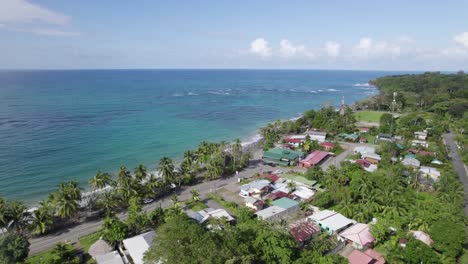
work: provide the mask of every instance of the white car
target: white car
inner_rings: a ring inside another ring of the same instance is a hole
[[[281,170],[276,170],[272,173],[275,174],[280,174],[284,172]]]

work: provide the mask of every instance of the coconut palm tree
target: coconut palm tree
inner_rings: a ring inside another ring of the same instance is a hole
[[[195,201],[200,201],[200,194],[199,190],[198,190],[194,188],[192,188],[191,191],[192,199],[191,197],[192,201],[197,202]]]
[[[70,181],[65,183],[61,183],[58,190],[53,194],[54,200],[55,206],[56,204],[57,215],[62,218],[69,218],[73,216],[79,209],[79,203],[81,199],[81,190],[78,186],[78,183],[75,181]]]
[[[175,193],[171,195],[171,197],[172,207],[176,209],[180,208],[180,201],[178,195]]]
[[[54,223],[52,219],[52,210],[53,209],[48,206],[46,201],[43,201],[39,204],[41,204],[38,209],[36,209],[33,213],[32,222],[30,223],[30,227],[33,233],[38,234],[44,234],[53,224]]]
[[[0,229],[3,228],[5,228],[7,225],[8,224],[6,219],[7,211],[7,203],[1,196],[0,198]]]
[[[115,211],[118,207],[118,203],[119,199],[118,200],[112,192],[105,192],[104,194],[103,192],[101,199],[99,199],[98,203],[99,207],[104,209],[107,217],[111,217],[115,215]]]
[[[169,185],[175,182],[175,171],[174,173],[175,167],[172,159],[168,157],[163,157],[159,162],[158,167],[158,171],[161,175],[163,178],[164,184]]]
[[[288,181],[287,186],[289,193],[292,193],[296,188],[296,183],[293,181]]]
[[[150,175],[146,182],[145,183],[145,192],[146,196],[156,196],[157,192],[158,189],[162,187],[159,178],[156,178],[154,174],[150,174]]]
[[[112,184],[112,178],[110,174],[104,172],[98,171],[94,177],[89,180],[89,184],[93,190],[96,190],[101,189],[107,186]]]
[[[135,178],[141,183],[145,178],[146,180],[147,174],[147,169],[143,164],[139,164],[134,170]]]
[[[31,214],[27,210],[27,208],[22,201],[12,201],[10,202],[6,202],[6,211],[4,216],[6,223],[6,227],[8,231],[13,231],[17,233],[22,234],[25,230],[28,224],[31,219]]]
[[[121,166],[117,175],[117,179],[115,184],[116,186],[115,190],[118,195],[120,195],[124,203],[128,203],[130,197],[138,195],[139,191],[139,186],[136,182],[135,180],[125,166]]]

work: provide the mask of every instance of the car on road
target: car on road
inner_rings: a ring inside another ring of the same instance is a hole
[[[272,172],[274,173],[272,174],[280,174],[284,172],[281,170],[276,170]]]

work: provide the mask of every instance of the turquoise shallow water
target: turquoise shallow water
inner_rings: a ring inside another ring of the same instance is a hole
[[[30,203],[42,198],[61,181],[75,179],[84,185],[99,170],[115,172],[121,164],[131,168],[140,163],[144,163],[151,169],[155,168],[158,160],[164,155],[178,159],[186,149],[195,147],[202,140],[218,141],[239,138],[246,140],[255,134],[258,127],[270,121],[297,116],[305,110],[320,107],[323,101],[331,100],[338,105],[342,95],[348,104],[377,92],[374,88],[363,85],[370,79],[394,73],[389,72],[261,70],[90,70],[86,71],[0,71],[0,196],[12,199],[21,199]]]

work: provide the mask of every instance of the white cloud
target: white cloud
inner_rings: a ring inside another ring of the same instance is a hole
[[[42,35],[65,36],[74,36],[79,35],[79,33],[73,32],[67,32],[62,30],[51,28],[51,26],[65,26],[71,19],[69,16],[56,12],[50,10],[44,7],[31,3],[26,0],[0,0],[0,28],[5,30],[21,32],[27,32]]]
[[[462,47],[468,50],[468,32],[464,32],[457,35],[453,38],[456,43]]]
[[[340,44],[334,41],[327,41],[325,44],[325,50],[328,56],[333,57],[337,57],[340,53],[340,48],[341,48]]]
[[[297,56],[309,56],[309,55],[304,45],[295,45],[288,40],[283,38],[280,42],[280,47],[279,52],[281,56],[285,58],[289,58]]]
[[[365,58],[381,57],[392,56],[399,56],[401,53],[401,45],[393,43],[384,41],[375,41],[368,37],[364,37],[360,39],[358,44],[354,47],[352,52],[354,56]]]
[[[266,40],[262,38],[258,38],[251,42],[250,47],[250,53],[257,55],[264,58],[270,57],[272,56],[272,52],[271,48]]]

